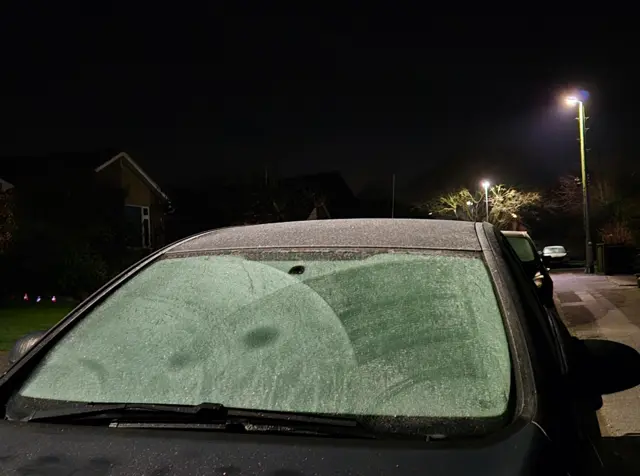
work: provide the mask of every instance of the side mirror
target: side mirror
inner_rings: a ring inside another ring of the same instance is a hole
[[[553,282],[548,274],[544,275],[541,271],[537,271],[533,278],[533,281],[538,293],[538,296],[542,302],[546,306],[554,306],[553,293]]]
[[[545,277],[539,272],[537,272],[534,277],[533,280],[537,288],[541,288],[543,286]]]
[[[576,340],[576,343],[582,347],[581,372],[580,378],[583,379],[583,384],[599,395],[605,395],[619,392],[633,388],[640,384],[640,353],[631,347],[617,342],[600,339],[587,339],[585,340]]]
[[[20,359],[39,342],[46,332],[47,331],[36,331],[28,334],[22,337],[15,342],[8,356],[8,361],[9,365],[13,365]]]

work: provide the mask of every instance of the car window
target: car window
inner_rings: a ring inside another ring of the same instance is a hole
[[[44,358],[17,394],[24,397],[57,401],[192,404],[207,402],[254,409],[338,414],[467,418],[493,417],[506,413],[511,387],[510,354],[503,321],[488,272],[480,254],[443,255],[439,254],[368,252],[295,253],[281,252],[171,257],[160,260],[126,282],[65,335]]]
[[[519,259],[523,262],[533,262],[536,258],[535,253],[536,253],[533,247],[527,238],[523,236],[510,236],[506,238],[516,253]]]

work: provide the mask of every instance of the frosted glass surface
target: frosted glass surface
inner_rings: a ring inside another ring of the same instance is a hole
[[[157,262],[122,286],[72,330],[49,353],[19,393],[27,397],[69,401],[192,404],[211,402],[237,407],[290,411],[379,415],[479,417],[500,415],[505,411],[510,389],[510,360],[505,331],[488,273],[481,259],[459,256],[383,253],[364,259],[317,259],[257,261],[235,256],[198,256],[167,259]],[[303,266],[301,274],[288,274],[293,266]]]

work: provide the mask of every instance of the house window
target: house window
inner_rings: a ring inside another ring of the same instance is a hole
[[[138,206],[134,205],[125,205],[125,217],[127,224],[127,244],[132,247],[151,248],[150,216],[149,207]]]

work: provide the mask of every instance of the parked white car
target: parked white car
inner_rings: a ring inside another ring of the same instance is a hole
[[[548,266],[553,265],[567,264],[569,260],[568,254],[566,250],[563,246],[548,246],[543,248],[542,255],[543,260]]]

